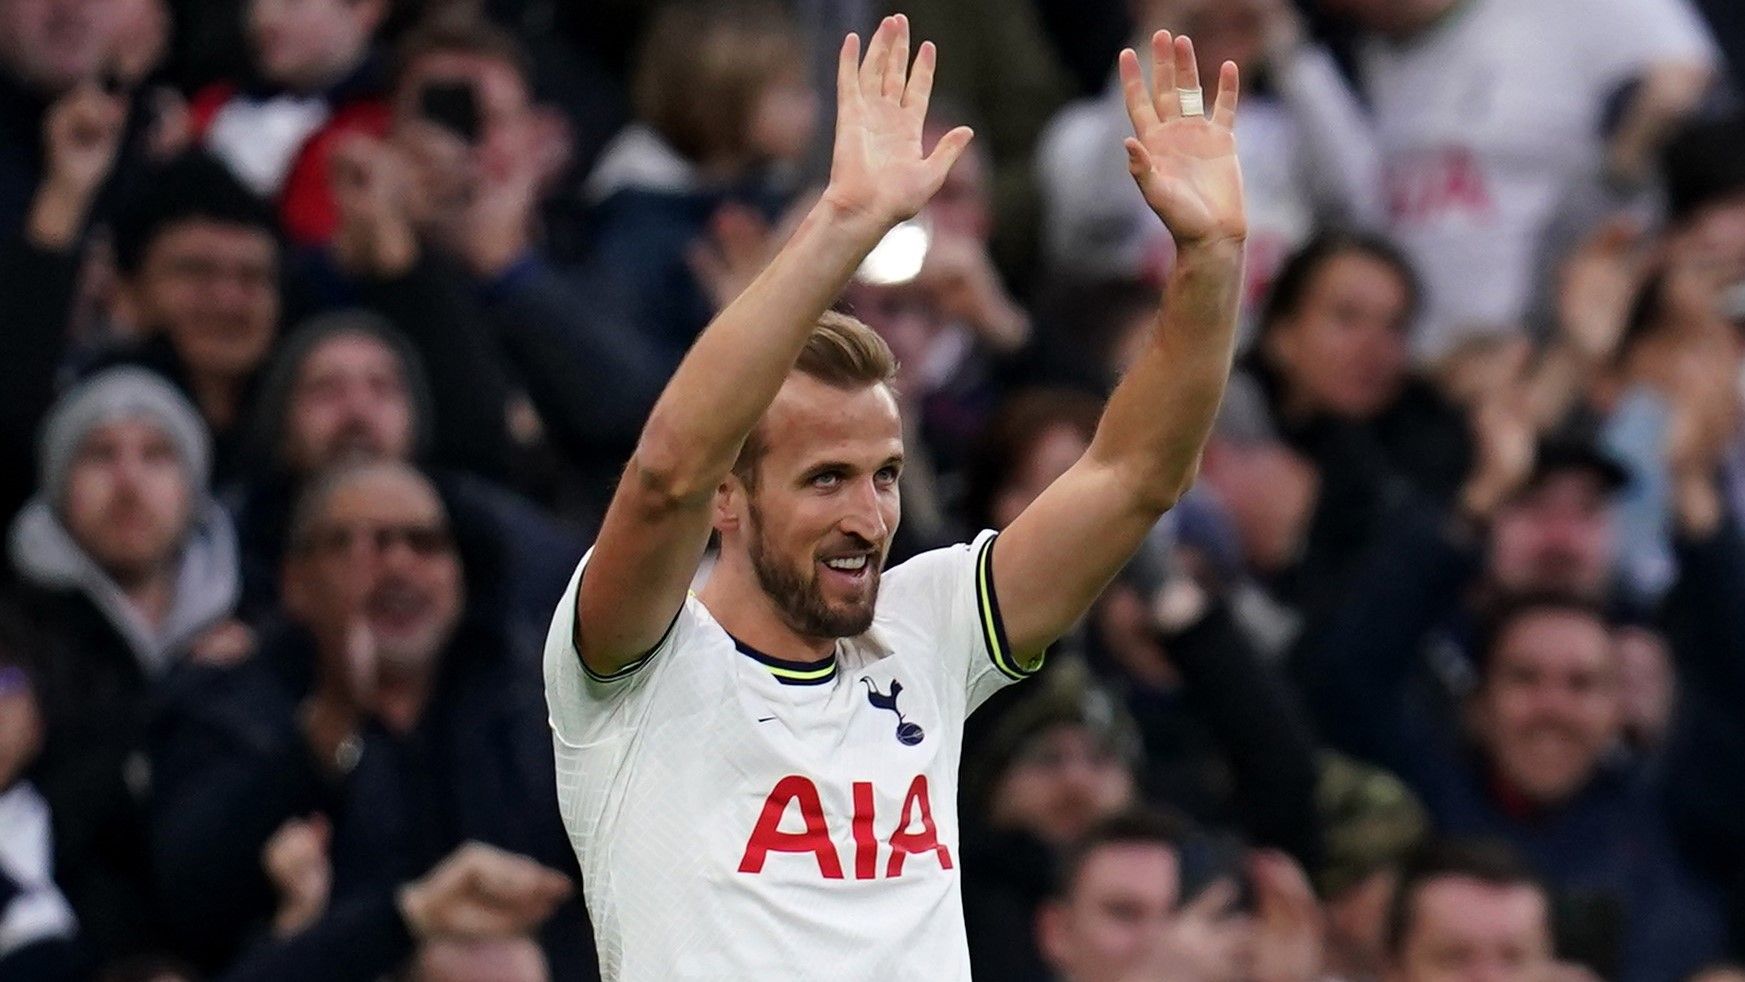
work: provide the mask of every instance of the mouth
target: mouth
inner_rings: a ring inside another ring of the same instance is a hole
[[[820,578],[826,582],[834,583],[846,589],[857,590],[869,581],[876,570],[873,553],[868,552],[858,552],[819,558],[817,562],[820,572]]]
[[[396,633],[412,628],[421,622],[429,606],[420,592],[405,587],[391,586],[375,592],[368,604],[369,618],[379,629]]]

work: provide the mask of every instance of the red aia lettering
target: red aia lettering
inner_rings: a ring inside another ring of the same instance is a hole
[[[761,873],[770,852],[812,853],[824,879],[844,879],[842,862],[833,843],[816,786],[805,776],[791,775],[781,779],[767,797],[738,867],[740,873]],[[934,853],[943,871],[954,868],[948,847],[940,842],[932,811],[926,775],[915,776],[902,803],[900,819],[887,841],[891,852],[884,875],[888,878],[900,876],[907,856]],[[877,861],[880,843],[876,838],[874,788],[870,782],[853,782],[851,832],[854,845],[854,867],[856,880],[877,879]],[[798,801],[804,832],[781,832],[780,824],[790,804]]]
[[[873,785],[869,782],[854,782],[853,787],[853,805],[852,832],[855,843],[855,863],[856,879],[867,880],[875,878],[878,846],[873,826],[874,808]]]
[[[830,837],[819,796],[813,783],[803,776],[791,775],[781,779],[767,797],[758,821],[751,834],[738,869],[742,873],[760,873],[769,852],[814,853],[822,877],[830,879],[843,879],[842,867]],[[779,825],[789,803],[798,800],[806,831],[797,833],[781,832]]]
[[[952,862],[947,848],[939,842],[936,827],[932,818],[926,775],[917,775],[909,788],[902,807],[900,821],[890,837],[891,855],[887,865],[886,877],[899,877],[907,854],[934,852],[943,870],[952,870]],[[914,820],[913,813],[918,807],[920,830],[913,832],[907,831]]]

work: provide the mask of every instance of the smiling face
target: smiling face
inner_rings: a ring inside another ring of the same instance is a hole
[[[1591,779],[1604,753],[1619,739],[1622,719],[1618,665],[1613,642],[1604,622],[1574,609],[1545,608],[1519,613],[1497,636],[1477,698],[1480,735],[1501,778],[1520,793],[1541,804],[1555,804],[1578,792]]]
[[[360,615],[369,628],[383,663],[406,671],[432,666],[460,622],[465,600],[463,575],[443,504],[428,480],[404,465],[387,463],[362,466],[329,491],[300,540],[286,569],[286,606],[298,619],[319,633],[339,635]]]
[[[898,482],[903,456],[902,430],[896,399],[883,383],[843,390],[800,372],[790,376],[753,434],[758,450],[725,486],[717,504],[717,523],[724,555],[738,551],[787,627],[804,638],[831,639],[863,633],[871,625],[883,562],[901,515]]]

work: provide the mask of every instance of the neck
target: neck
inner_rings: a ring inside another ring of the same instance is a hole
[[[1442,22],[1468,0],[1421,0],[1400,15],[1401,19],[1389,33],[1390,39],[1396,42],[1409,42]]]
[[[698,596],[713,617],[732,637],[772,657],[799,662],[821,662],[833,653],[837,639],[804,635],[794,630],[781,615],[775,604],[758,580],[742,550],[725,551]]]
[[[129,604],[155,632],[167,617],[174,601],[173,580],[168,565],[137,574],[117,576],[116,581]]]
[[[235,424],[240,407],[242,379],[238,377],[213,374],[194,374],[190,383],[202,414],[214,431],[227,430]]]

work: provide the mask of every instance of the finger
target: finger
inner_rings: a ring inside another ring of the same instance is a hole
[[[1192,39],[1184,35],[1176,37],[1174,48],[1174,85],[1179,89],[1197,89],[1202,88]]]
[[[1158,31],[1152,36],[1151,47],[1152,60],[1151,93],[1155,114],[1162,120],[1174,119],[1180,115],[1179,98],[1172,88],[1175,84],[1176,65],[1175,42],[1169,31]]]
[[[882,80],[881,95],[887,99],[900,101],[905,87],[908,69],[910,34],[908,21],[905,15],[897,14],[895,18],[897,25],[894,39],[889,52],[885,72]]]
[[[839,118],[850,106],[858,105],[860,96],[859,75],[860,37],[852,32],[845,37],[839,53],[837,80],[837,100]]]
[[[1240,91],[1240,81],[1238,67],[1234,61],[1227,61],[1221,66],[1217,95],[1211,118],[1214,123],[1227,128],[1232,128],[1235,123]]]
[[[870,40],[859,70],[859,88],[863,99],[876,98],[881,94],[883,77],[888,60],[888,54],[894,31],[893,18],[886,17],[875,31]]]
[[[902,100],[902,105],[920,119],[925,119],[934,81],[937,53],[933,42],[927,41],[920,45]]]
[[[1153,99],[1146,89],[1136,52],[1129,48],[1122,51],[1118,59],[1118,68],[1122,84],[1124,99],[1130,120],[1136,134],[1143,134],[1160,121]]]
[[[1189,903],[1183,909],[1183,914],[1213,920],[1220,920],[1228,916],[1233,910],[1238,899],[1238,891],[1234,882],[1228,878],[1221,878],[1206,887]]]
[[[973,138],[974,132],[967,126],[958,126],[940,138],[933,151],[925,160],[930,169],[932,187],[935,192],[943,183],[951,168],[966,150]]]
[[[1157,190],[1157,181],[1152,159],[1148,151],[1140,141],[1130,137],[1124,143],[1128,156],[1129,170],[1147,201],[1154,200]]]

